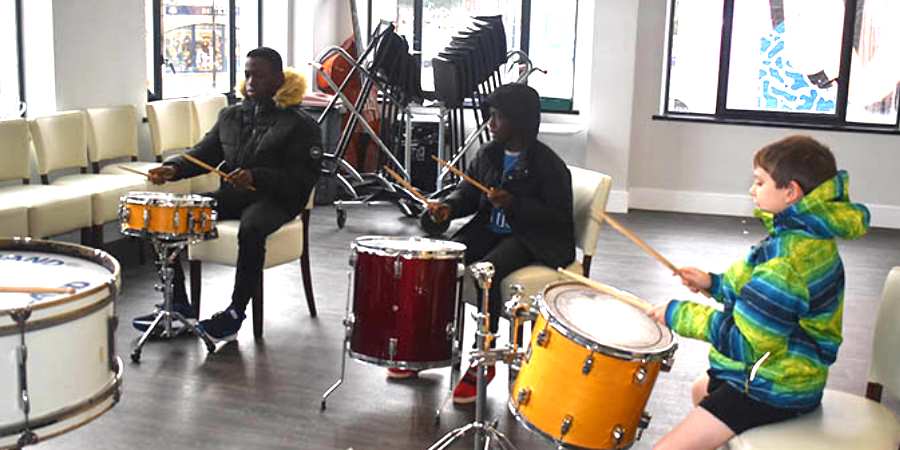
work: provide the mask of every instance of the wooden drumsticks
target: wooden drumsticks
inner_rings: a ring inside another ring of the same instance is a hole
[[[128,166],[118,165],[118,168],[127,172],[143,176],[147,178],[149,178],[149,174],[145,172],[127,167]]]
[[[386,172],[399,184],[405,189],[411,193],[415,198],[424,204],[428,204],[428,199],[422,194],[408,181],[396,172],[388,167],[387,165],[382,166]]]
[[[610,226],[630,240],[643,250],[665,266],[675,274],[680,276],[680,269],[670,261],[644,241],[634,233],[607,214],[601,212],[598,214],[593,214],[593,218],[599,222],[606,221]],[[709,298],[711,295],[708,291],[701,289],[700,292]]]
[[[4,286],[0,288],[0,293],[27,293],[25,294],[45,293],[71,294],[75,292],[75,289],[71,287],[56,288],[50,287],[18,287]]]
[[[486,194],[491,194],[492,190],[473,178],[467,175],[462,171],[458,169],[448,162],[441,159],[434,155],[431,155],[432,159],[445,167],[456,175],[460,177],[468,182],[478,189]]]
[[[597,281],[588,278],[560,267],[557,269],[559,273],[571,279],[579,282],[598,291],[605,293],[621,301],[637,308],[645,313],[650,311],[654,307],[650,303],[634,295]]]
[[[183,153],[182,156],[187,160],[202,168],[206,169],[210,172],[215,173],[227,181],[230,177],[229,175],[222,171],[217,168],[210,165],[201,160],[186,153]],[[255,187],[251,186],[247,186],[247,190],[256,191]]]

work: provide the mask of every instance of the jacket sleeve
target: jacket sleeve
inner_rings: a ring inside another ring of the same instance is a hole
[[[674,301],[669,304],[666,313],[666,322],[674,331],[683,336],[707,341],[721,354],[738,361],[753,362],[767,352],[776,353],[786,350],[789,337],[798,326],[799,320],[808,310],[808,292],[805,282],[783,258],[775,258],[754,268],[750,279],[742,288],[733,308],[721,312],[711,307],[691,302]]]
[[[314,122],[301,120],[291,133],[284,149],[283,165],[279,167],[261,166],[250,169],[253,177],[254,186],[261,193],[289,200],[300,198],[306,200],[315,186],[320,175],[322,148],[320,129]]]
[[[224,154],[219,135],[219,124],[220,120],[217,120],[213,127],[206,134],[201,141],[196,144],[193,148],[186,153],[201,160],[214,167],[218,165],[224,158]],[[176,169],[176,175],[173,181],[205,174],[207,170],[187,160],[180,155],[176,155],[166,159],[163,164],[168,165],[173,165]]]
[[[573,200],[571,175],[566,167],[562,166],[547,171],[541,174],[539,194],[537,197],[530,197],[514,196],[510,205],[504,211],[512,223],[519,222],[545,225],[566,224],[571,222],[573,215]]]
[[[465,180],[460,180],[456,187],[443,201],[450,206],[451,214],[450,219],[464,217],[475,213],[478,209],[480,198],[483,193],[474,186]],[[483,179],[484,172],[483,167],[485,157],[483,151],[479,151],[478,155],[470,163],[468,168],[466,174],[476,179]]]

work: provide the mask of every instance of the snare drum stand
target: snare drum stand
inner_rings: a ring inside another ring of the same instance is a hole
[[[174,297],[174,271],[172,265],[177,263],[177,256],[188,244],[188,240],[163,240],[153,237],[151,241],[155,252],[164,300],[163,307],[159,309],[156,316],[149,327],[139,339],[131,354],[132,361],[136,363],[140,362],[142,347],[154,333],[157,326],[162,322],[163,330],[159,337],[170,339],[177,336],[186,329],[201,338],[210,354],[215,351],[215,345],[206,333],[201,332],[181,314],[173,310],[172,302]],[[184,325],[182,329],[175,331],[172,326],[173,319]]]
[[[495,336],[490,330],[489,297],[489,292],[494,274],[494,265],[488,262],[480,262],[473,265],[471,269],[472,274],[482,291],[482,310],[474,316],[479,322],[479,329],[476,335],[477,344],[479,351],[473,353],[471,367],[477,367],[476,413],[475,421],[450,431],[432,445],[428,450],[442,450],[447,448],[455,441],[461,438],[470,432],[475,432],[474,446],[475,450],[489,449],[494,442],[499,449],[512,450],[516,448],[506,436],[496,429],[497,419],[490,422],[485,421],[487,373],[488,367],[494,365],[499,359],[506,359],[507,350],[491,350],[490,346]]]

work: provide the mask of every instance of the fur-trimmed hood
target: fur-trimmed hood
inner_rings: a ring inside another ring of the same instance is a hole
[[[286,108],[296,106],[301,104],[306,93],[308,84],[306,77],[292,68],[288,67],[283,70],[284,79],[284,83],[276,92],[273,98],[275,105],[279,108]],[[246,97],[245,80],[241,80],[239,84],[239,95],[242,99]]]

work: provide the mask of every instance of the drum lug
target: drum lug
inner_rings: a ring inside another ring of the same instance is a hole
[[[452,322],[450,324],[449,322],[445,328],[445,331],[447,335],[448,339],[452,340],[455,335],[455,328]]]
[[[355,324],[355,316],[353,313],[349,313],[342,322],[345,328],[345,336],[350,337]]]
[[[177,233],[179,228],[180,228],[180,215],[178,210],[177,209],[174,211],[173,218],[173,227],[176,233]]]
[[[465,275],[466,265],[462,263],[458,263],[457,266],[457,278],[461,278]]]
[[[646,381],[647,377],[647,371],[645,367],[641,366],[642,367],[639,367],[635,373],[633,378],[635,383],[640,385],[644,383]]]
[[[625,429],[620,425],[616,425],[613,429],[611,435],[617,446],[621,443],[625,435]]]
[[[356,265],[358,255],[355,251],[353,253],[352,251],[348,260],[348,263],[350,267],[355,267]]]
[[[591,371],[594,362],[593,355],[592,353],[588,355],[583,364],[582,371],[583,375],[588,375]]]
[[[674,363],[674,355],[669,355],[662,360],[660,364],[660,370],[664,372],[669,372],[672,370]]]
[[[530,400],[531,390],[528,388],[521,388],[516,395],[516,402],[517,406],[523,406],[527,404]]]
[[[548,343],[550,335],[547,328],[543,328],[538,334],[535,341],[538,346],[545,347]]]
[[[402,275],[402,271],[403,265],[402,261],[399,256],[394,260],[394,276],[396,279],[400,279]]]
[[[148,208],[143,210],[143,230],[146,231],[149,229],[150,221],[150,209]]]
[[[574,419],[572,415],[566,415],[563,420],[561,425],[560,432],[561,437],[566,435],[570,430]]]
[[[389,338],[388,343],[388,354],[389,360],[393,361],[395,358],[397,350],[398,343],[398,339],[396,338]]]
[[[193,213],[189,212],[188,215],[187,225],[188,233],[192,234],[196,232],[195,228],[195,218]],[[202,214],[202,211],[199,213]]]
[[[636,440],[640,440],[644,431],[649,425],[652,418],[651,414],[645,411],[641,415],[638,425],[636,437]]]
[[[120,203],[119,214],[120,222],[124,222],[126,223],[130,220],[131,210],[127,208],[127,204],[123,203],[121,205]]]

